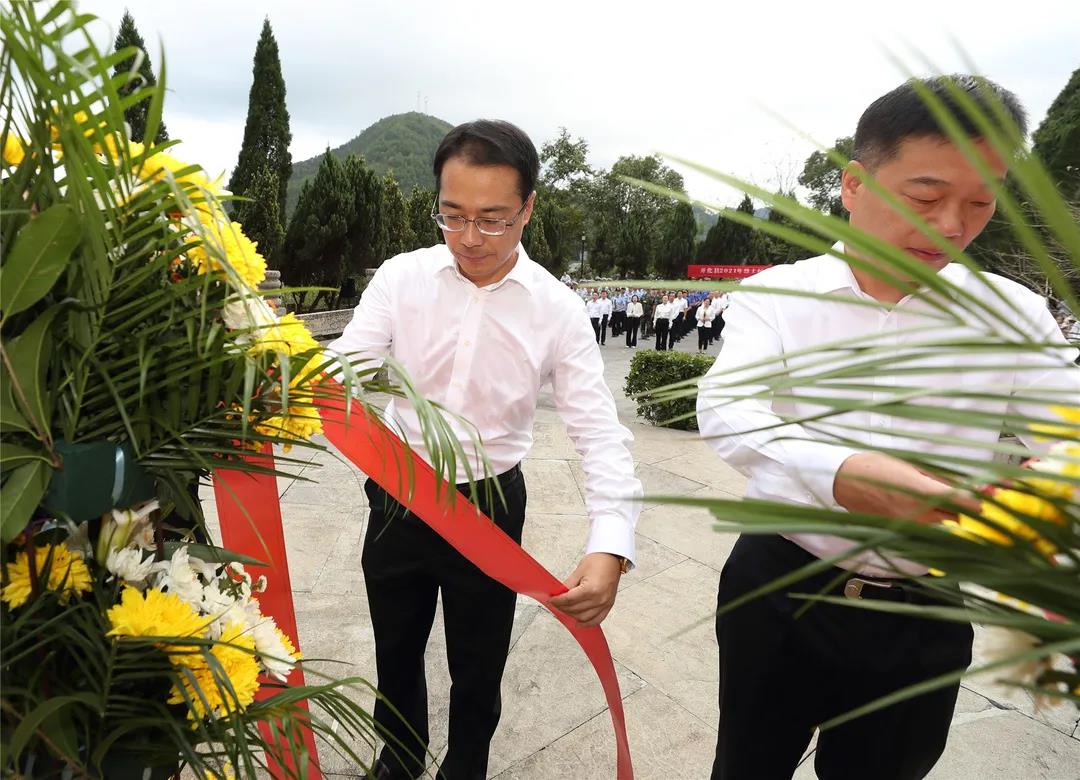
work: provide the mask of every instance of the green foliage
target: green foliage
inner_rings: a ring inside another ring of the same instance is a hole
[[[384,176],[381,183],[382,200],[381,213],[382,230],[385,234],[384,260],[411,249],[415,243],[403,195],[396,179],[391,171]]]
[[[704,262],[742,265],[757,262],[767,251],[767,245],[757,237],[752,226],[729,218],[733,210],[725,209],[720,212],[718,221],[709,231],[698,253]],[[754,216],[754,205],[748,196],[744,196],[738,207],[734,210],[749,218]]]
[[[698,226],[692,207],[688,203],[680,201],[666,216],[662,229],[660,250],[655,265],[656,272],[663,277],[679,278],[686,275],[687,267],[694,255],[694,247]]]
[[[286,214],[286,189],[292,170],[292,162],[289,148],[291,141],[290,120],[285,100],[286,90],[281,70],[278,46],[267,17],[264,22],[254,56],[253,76],[243,142],[238,161],[227,188],[235,195],[247,195],[258,172],[267,166],[278,178],[278,214]]]
[[[275,268],[279,267],[281,250],[284,240],[284,233],[279,206],[280,187],[277,174],[267,165],[263,165],[255,175],[245,196],[251,200],[236,202],[234,218],[243,226],[245,235],[256,242],[259,251],[266,259],[270,267]]]
[[[333,149],[332,153],[342,160],[351,155],[363,157],[370,168],[380,175],[392,170],[402,192],[410,192],[414,187],[433,188],[432,164],[437,147],[452,125],[440,119],[417,112],[410,112],[380,119],[350,141]],[[302,183],[315,175],[321,160],[317,157],[295,163],[292,169],[285,212],[290,216],[297,202]]]
[[[351,154],[344,159],[342,185],[350,202],[345,212],[347,246],[345,252],[345,267],[352,273],[360,273],[366,268],[379,267],[387,255],[388,227],[383,212],[383,183],[378,173],[368,166],[363,158]],[[323,158],[336,160],[332,152],[328,151]]]
[[[1080,202],[1080,69],[1076,69],[1067,84],[1051,105],[1044,120],[1033,135],[1033,151],[1040,159],[1058,186],[1064,197],[1072,202]]]
[[[798,183],[810,191],[810,204],[819,210],[835,216],[841,216],[846,213],[840,198],[840,188],[841,166],[837,156],[849,161],[853,152],[853,137],[847,136],[837,139],[832,149],[827,152],[815,151],[808,157],[798,178]]]
[[[407,217],[410,229],[408,234],[413,243],[405,247],[405,252],[432,246],[442,242],[442,234],[431,215],[431,210],[436,198],[434,190],[416,186],[412,190],[406,202]]]
[[[540,150],[540,159],[542,164],[541,185],[560,190],[567,190],[585,181],[593,172],[587,162],[588,144],[582,137],[575,141],[571,139],[569,132],[565,127],[561,127],[557,138],[543,144]]]
[[[658,259],[666,267],[689,259],[689,254],[677,258],[661,257],[664,224],[675,209],[677,202],[675,197],[635,186],[634,182],[645,182],[676,193],[684,193],[683,177],[654,155],[639,157],[630,155],[618,159],[610,171],[597,174],[588,184],[585,197],[589,243],[590,264],[596,272],[615,272],[618,276],[643,275],[646,270],[656,267]]]
[[[713,356],[672,351],[641,350],[634,354],[623,390],[629,396],[636,397],[638,415],[654,424],[682,430],[697,430],[696,403],[696,394],[681,394],[677,397],[660,399],[654,395],[658,390],[701,377],[708,371],[714,360]]]
[[[136,53],[117,63],[114,68],[114,76],[124,76],[124,84],[117,90],[122,97],[126,97],[142,87],[153,87],[157,83],[153,70],[151,60],[145,46],[144,40],[139,33],[130,12],[125,10],[115,41],[115,50],[119,52],[132,48],[137,49],[141,59],[137,69],[138,78],[128,81],[127,76],[135,65]],[[130,127],[130,139],[137,142],[143,142],[147,124],[147,115],[149,108],[149,97],[130,105],[124,112],[125,118]],[[160,121],[153,142],[159,144],[170,140],[164,123]]]
[[[313,180],[304,184],[297,208],[290,221],[283,248],[282,279],[287,286],[298,287],[324,286],[338,288],[345,271],[350,245],[349,227],[355,223],[355,206],[353,190],[340,163],[328,150],[324,155],[318,172]]]
[[[523,233],[522,242],[526,252],[533,261],[552,271],[557,270],[552,268],[553,256],[545,234],[545,224],[544,219],[537,208],[533,214]]]

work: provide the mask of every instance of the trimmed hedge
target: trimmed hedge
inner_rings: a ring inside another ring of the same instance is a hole
[[[713,355],[684,353],[675,351],[642,350],[636,353],[632,359],[624,390],[627,395],[636,398],[638,415],[654,424],[682,430],[697,430],[696,405],[696,395],[665,401],[652,401],[648,395],[649,391],[686,380],[700,377],[708,371],[715,359]]]

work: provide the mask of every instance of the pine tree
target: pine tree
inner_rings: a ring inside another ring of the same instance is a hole
[[[264,256],[271,268],[279,268],[280,252],[284,238],[284,232],[278,204],[278,176],[265,164],[256,174],[248,190],[247,197],[252,200],[239,202],[236,208],[236,220],[243,225],[245,234],[257,244],[259,252]]]
[[[350,248],[348,229],[353,219],[354,197],[341,165],[328,149],[322,158],[318,172],[310,182],[305,182],[285,238],[283,279],[288,286],[318,286],[339,287],[345,271],[347,254]],[[316,302],[323,296],[321,292],[316,298]]]
[[[1080,69],[1076,69],[1068,83],[1052,103],[1045,118],[1033,135],[1033,153],[1039,157],[1061,189],[1062,194],[1071,201],[1080,201]]]
[[[386,259],[410,250],[415,242],[408,216],[405,199],[402,195],[398,182],[390,170],[382,180],[382,232],[385,236],[385,246],[384,255]]]
[[[129,12],[125,10],[115,42],[115,51],[133,47],[142,51],[142,59],[138,69],[138,77],[132,79],[119,88],[121,97],[129,95],[141,89],[155,86],[157,82],[152,67],[151,60],[146,50],[144,40],[139,33]],[[149,97],[125,109],[125,119],[130,127],[130,140],[142,143],[144,139],[150,102]],[[129,73],[134,65],[136,57],[131,56],[118,63],[114,68],[114,77]],[[159,123],[154,143],[160,143],[168,140],[168,134],[163,120]]]
[[[552,253],[545,234],[545,225],[543,217],[534,212],[522,235],[522,245],[531,260],[549,270],[554,270]]]
[[[364,269],[378,267],[385,257],[387,241],[386,230],[382,215],[382,182],[377,173],[367,166],[363,158],[355,155],[349,155],[343,165],[343,175],[348,187],[351,199],[348,232],[349,249],[347,255],[347,267],[350,273],[361,273]]]
[[[436,196],[435,191],[416,186],[411,192],[406,204],[412,244],[406,246],[405,251],[429,247],[442,242],[442,233],[430,215]]]
[[[254,57],[252,86],[249,95],[249,104],[243,143],[237,165],[230,180],[228,189],[235,195],[247,195],[254,178],[265,165],[278,176],[278,214],[285,214],[286,187],[291,174],[291,155],[289,151],[291,136],[288,113],[285,101],[285,84],[282,76],[278,47],[268,19],[265,19]]]
[[[682,278],[686,272],[686,267],[693,258],[694,240],[698,229],[692,206],[680,201],[668,215],[664,222],[659,255],[656,260],[657,272],[662,278]]]

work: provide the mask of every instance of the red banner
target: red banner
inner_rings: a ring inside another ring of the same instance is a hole
[[[279,629],[289,637],[296,649],[300,649],[276,478],[272,475],[230,470],[217,470],[214,475],[214,491],[223,547],[258,559],[268,564],[257,572],[267,577],[266,590],[258,596],[261,613],[273,618]],[[309,756],[294,756],[288,753],[286,761],[295,777],[297,767],[307,766],[306,777],[315,780],[323,776],[318,766],[317,750],[312,731],[304,729],[304,746]],[[268,724],[260,724],[260,730],[265,740],[285,746],[280,735],[275,735]],[[303,670],[298,666],[293,669],[286,682],[290,685],[304,685]],[[273,468],[273,455],[267,443],[261,456],[264,466]],[[279,688],[262,686],[257,694],[260,700],[279,692]],[[271,776],[278,779],[289,775],[268,759]],[[299,704],[306,709],[306,701]]]
[[[689,279],[714,279],[743,278],[751,276],[761,271],[773,267],[770,265],[689,265],[687,274]]]

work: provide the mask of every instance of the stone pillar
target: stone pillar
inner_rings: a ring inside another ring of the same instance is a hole
[[[279,270],[267,270],[265,280],[259,284],[259,291],[270,291],[282,289],[281,273]],[[286,313],[281,295],[275,296],[267,296],[265,300],[278,316],[280,316]]]

